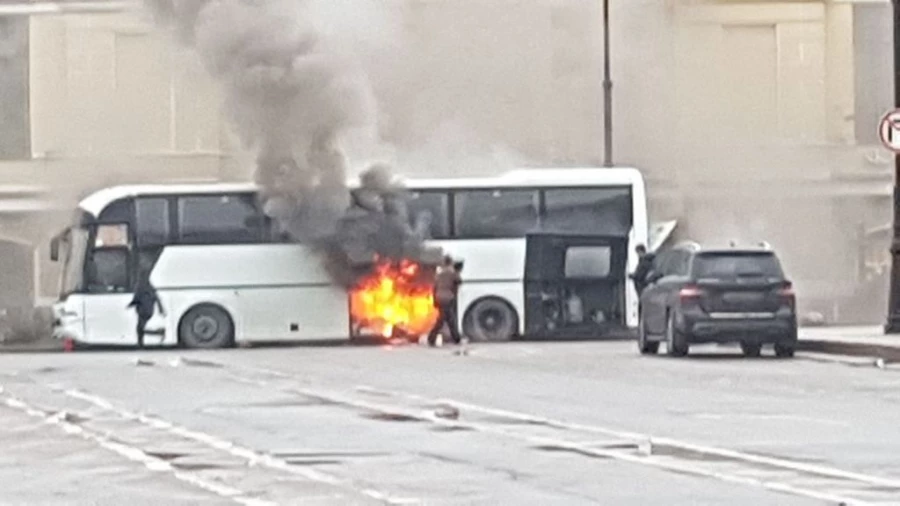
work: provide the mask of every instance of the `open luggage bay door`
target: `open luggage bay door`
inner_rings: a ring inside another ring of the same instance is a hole
[[[628,240],[627,236],[597,235],[536,234],[527,236],[525,284],[525,335],[544,337],[575,338],[590,338],[617,335],[626,332],[626,267],[628,252]]]

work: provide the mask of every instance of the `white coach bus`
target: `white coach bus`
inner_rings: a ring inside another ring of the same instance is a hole
[[[52,258],[63,263],[60,298],[56,306],[55,336],[81,345],[137,345],[136,316],[128,307],[137,279],[148,274],[167,313],[156,315],[147,328],[160,330],[146,338],[145,344],[201,348],[226,347],[242,342],[352,340],[348,293],[331,283],[319,259],[308,247],[283,241],[257,204],[255,186],[242,184],[120,186],[100,190],[80,202],[75,222],[52,241]],[[430,240],[466,263],[459,298],[459,315],[463,329],[475,339],[500,341],[518,337],[598,337],[636,328],[638,300],[626,273],[637,264],[632,245],[649,242],[645,186],[640,172],[631,168],[589,169],[527,169],[489,178],[419,179],[406,181],[411,197],[408,214],[415,224],[426,213],[430,222]]]

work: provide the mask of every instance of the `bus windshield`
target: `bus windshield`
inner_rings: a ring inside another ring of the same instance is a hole
[[[66,233],[61,243],[61,249],[63,268],[60,291],[62,298],[80,289],[82,285],[83,275],[83,269],[88,243],[89,232],[81,228],[73,228]]]

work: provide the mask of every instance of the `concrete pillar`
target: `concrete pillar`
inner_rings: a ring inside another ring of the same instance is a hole
[[[826,35],[826,138],[831,143],[852,144],[855,140],[854,114],[855,110],[854,95],[854,66],[853,3],[839,3],[832,0],[827,0],[825,21]]]

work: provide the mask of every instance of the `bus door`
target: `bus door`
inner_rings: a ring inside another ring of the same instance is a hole
[[[625,300],[627,252],[627,236],[590,235],[534,234],[527,237],[525,284],[525,328],[528,335],[551,337],[598,337],[619,332],[625,328],[626,314]]]
[[[93,225],[90,236],[91,246],[85,263],[84,304],[85,339],[87,343],[105,345],[131,345],[137,343],[136,328],[137,319],[133,309],[127,308],[133,297],[132,262],[132,248],[128,225],[118,223]]]

